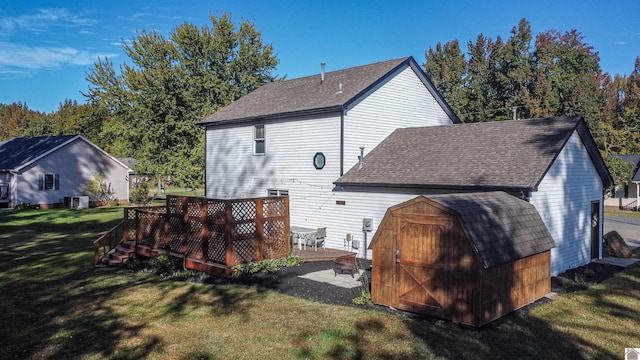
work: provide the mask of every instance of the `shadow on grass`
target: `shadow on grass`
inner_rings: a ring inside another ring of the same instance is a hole
[[[199,306],[205,306],[212,315],[234,314],[241,315],[246,313],[243,307],[246,300],[260,297],[261,292],[242,287],[223,286],[214,288],[182,286],[178,290],[187,290],[168,298],[162,312],[145,317],[145,322],[133,320],[123,312],[116,300],[130,298],[127,294],[136,294],[155,289],[168,292],[176,288],[175,283],[150,274],[134,274],[124,270],[106,268],[100,269],[92,267],[93,251],[92,242],[122,219],[122,209],[91,209],[77,212],[66,210],[41,210],[0,213],[0,310],[3,325],[0,330],[0,346],[3,358],[80,358],[93,356],[111,358],[142,359],[168,345],[158,337],[144,332],[148,323],[170,316],[177,316]],[[210,303],[204,303],[196,296],[196,292],[212,294]],[[145,299],[135,299],[143,303],[143,310]]]
[[[3,232],[0,236],[0,312],[3,325],[0,329],[0,346],[3,358],[74,358],[93,357],[139,359],[160,353],[170,344],[144,330],[150,324],[167,320],[180,321],[179,317],[195,308],[206,307],[208,316],[237,314],[239,322],[258,321],[249,314],[252,304],[266,295],[269,288],[278,288],[277,284],[215,284],[195,287],[188,283],[177,284],[149,274],[135,274],[120,270],[91,268],[91,242],[120,218],[120,213],[100,214],[64,224],[56,224],[64,214],[43,214],[46,221],[37,227],[48,231],[27,236],[11,234],[21,233],[19,219],[0,215]],[[291,339],[296,356],[306,358],[405,358],[410,359],[433,358],[464,358],[487,359],[524,357],[552,359],[579,358],[617,358],[623,353],[626,339],[638,338],[637,325],[640,321],[640,309],[634,307],[640,297],[640,267],[635,266],[606,282],[604,287],[566,295],[571,302],[558,300],[551,306],[539,306],[526,316],[520,311],[478,329],[400,312],[391,312],[402,319],[402,328],[391,328],[385,322],[381,313],[356,320],[347,328],[315,328],[315,324],[309,324],[309,331]],[[141,294],[136,306],[145,307],[144,293],[150,289],[157,290],[163,293],[161,311],[144,314],[145,321],[133,320],[119,308],[118,300],[131,298],[128,294]],[[578,331],[590,332],[614,345],[606,346],[588,337],[576,335]],[[194,349],[190,354],[199,358],[217,358],[203,349]],[[619,339],[610,333],[618,321],[637,326],[617,328]],[[393,349],[383,346],[385,342],[401,345]],[[37,216],[28,213],[32,221],[38,221]],[[385,340],[372,343],[372,338]],[[580,320],[591,315],[591,320]]]

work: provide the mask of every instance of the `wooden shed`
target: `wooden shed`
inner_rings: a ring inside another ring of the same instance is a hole
[[[550,291],[550,249],[556,245],[534,206],[525,201],[504,192],[477,192],[453,194],[421,196],[388,209],[369,247],[372,251],[372,299],[375,303],[473,326],[482,326],[540,298]]]

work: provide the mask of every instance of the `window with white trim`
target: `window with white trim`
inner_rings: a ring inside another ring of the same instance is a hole
[[[268,189],[267,191],[267,195],[270,197],[283,196],[287,196],[289,195],[289,191],[288,190],[280,189]]]
[[[254,127],[254,155],[264,155],[266,152],[266,145],[265,141],[266,137],[265,132],[265,128],[264,124],[255,124]]]
[[[45,190],[43,191],[52,190],[59,190],[59,174],[39,174],[38,179],[38,186],[39,190]]]

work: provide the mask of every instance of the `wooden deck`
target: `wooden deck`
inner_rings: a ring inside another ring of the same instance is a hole
[[[343,250],[330,249],[318,248],[316,252],[313,247],[308,247],[304,250],[305,249],[299,250],[296,245],[292,251],[292,255],[296,256],[300,256],[303,260],[308,262],[321,261],[331,261],[341,256],[347,255],[356,254],[356,253]]]

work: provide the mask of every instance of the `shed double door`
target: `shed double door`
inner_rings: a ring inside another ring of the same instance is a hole
[[[448,306],[448,302],[446,288],[448,280],[447,261],[447,248],[451,242],[447,241],[448,225],[448,218],[444,216],[426,216],[406,216],[398,218],[396,244],[396,284],[398,308],[414,312],[435,316],[444,316]]]

